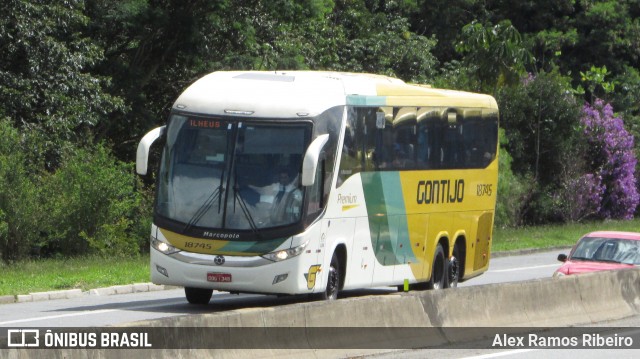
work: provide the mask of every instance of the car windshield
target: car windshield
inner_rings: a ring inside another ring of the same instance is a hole
[[[308,144],[311,128],[309,123],[244,122],[215,118],[192,117],[174,114],[168,126],[167,141],[159,174],[156,214],[175,223],[184,232],[191,228],[252,231],[258,233],[260,229],[291,225],[300,221],[304,194],[300,181],[303,154]]]
[[[610,262],[629,264],[640,265],[640,241],[615,238],[583,237],[578,243],[570,259],[579,260]]]

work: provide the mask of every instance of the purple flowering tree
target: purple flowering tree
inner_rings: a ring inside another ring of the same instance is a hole
[[[596,99],[593,105],[585,104],[581,121],[584,126],[584,134],[589,146],[587,163],[593,173],[589,180],[600,179],[600,185],[596,184],[595,188],[602,186],[603,191],[597,190],[591,193],[592,200],[597,200],[596,195],[601,193],[601,202],[599,206],[599,215],[604,218],[623,219],[631,219],[640,201],[634,173],[637,160],[633,151],[634,145],[634,137],[625,130],[622,119],[614,115],[612,106],[600,99]]]
[[[560,215],[566,220],[572,222],[579,221],[586,218],[600,215],[601,206],[606,187],[602,183],[602,179],[598,176],[590,173],[568,179],[563,185],[562,189],[557,195],[558,207],[561,211]]]

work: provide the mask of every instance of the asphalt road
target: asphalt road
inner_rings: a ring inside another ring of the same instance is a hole
[[[272,306],[293,303],[306,300],[306,297],[281,297],[257,295],[235,295],[215,292],[209,306],[192,306],[187,303],[182,288],[161,291],[103,296],[87,294],[77,298],[0,305],[0,327],[28,326],[35,327],[82,327],[116,325],[136,321],[252,307]],[[489,270],[482,275],[459,285],[465,286],[518,281],[550,277],[555,269],[561,264],[555,259],[560,251],[552,251],[529,254],[496,257],[491,260]],[[395,292],[395,288],[377,288],[368,290],[344,293],[343,296],[353,296],[390,293]]]
[[[306,297],[281,297],[254,295],[233,295],[226,293],[215,293],[209,306],[192,306],[187,303],[182,289],[170,289],[161,291],[114,295],[85,295],[75,298],[33,302],[5,304],[0,305],[0,327],[100,327],[153,319],[229,310],[242,308],[274,306],[304,301]],[[595,350],[573,349],[552,350],[530,349],[473,349],[437,348],[419,350],[386,351],[382,353],[371,351],[352,353],[360,357],[381,359],[392,358],[466,358],[479,359],[503,357],[532,358],[544,357],[555,358],[578,357],[585,359],[614,356],[621,358],[633,358],[640,357],[640,350]],[[526,254],[521,254],[495,257],[491,261],[489,270],[483,275],[460,284],[460,286],[473,286],[487,284],[522,281],[550,277],[560,264],[556,259],[557,255],[562,252],[567,253],[568,249]],[[640,316],[610,323],[595,324],[607,327],[631,327],[627,330],[638,332],[640,325]],[[377,294],[394,293],[396,288],[376,288],[374,289],[344,293],[343,297]],[[328,357],[350,357],[349,351],[327,351]]]

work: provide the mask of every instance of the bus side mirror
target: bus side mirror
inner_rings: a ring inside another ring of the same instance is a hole
[[[162,126],[152,130],[145,135],[142,139],[138,145],[137,149],[136,160],[136,172],[140,175],[146,175],[148,168],[148,159],[151,146],[157,139],[163,136],[166,126]]]
[[[306,152],[303,160],[301,184],[304,186],[311,186],[315,183],[316,173],[319,161],[320,154],[324,146],[327,142],[329,138],[329,134],[325,134],[319,136],[311,143]]]

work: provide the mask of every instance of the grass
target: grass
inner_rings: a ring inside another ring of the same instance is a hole
[[[66,259],[47,259],[22,261],[10,264],[0,262],[0,295],[13,295],[44,291],[70,289],[81,289],[85,291],[90,289],[118,285],[145,282],[149,282],[149,255],[144,255],[136,258],[106,258],[94,256]],[[553,225],[512,229],[495,229],[492,248],[494,252],[534,248],[550,248],[567,246],[572,246],[581,235],[596,230],[609,230],[640,231],[640,218],[630,221],[610,221],[579,224]]]
[[[510,229],[494,229],[494,239],[492,245],[492,251],[497,252],[533,248],[541,248],[568,247],[573,246],[578,239],[586,233],[598,230],[606,230],[627,231],[636,232],[640,231],[640,219],[625,221],[611,221],[541,226]]]
[[[91,289],[116,285],[149,282],[149,255],[144,255],[137,258],[105,258],[97,256],[92,256],[64,259],[46,259],[21,261],[9,264],[0,262],[0,295],[9,295],[26,294],[35,292],[70,289],[81,289],[85,291]]]

